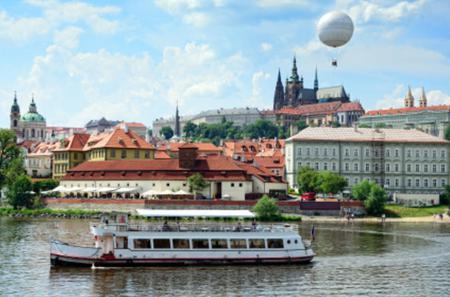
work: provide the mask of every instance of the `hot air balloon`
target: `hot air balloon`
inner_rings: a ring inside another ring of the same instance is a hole
[[[318,36],[322,43],[328,46],[335,48],[340,47],[346,44],[351,38],[353,34],[354,28],[353,22],[351,18],[346,14],[342,12],[337,11],[333,11],[325,14],[320,19],[317,26]],[[337,67],[337,60],[333,58],[332,65]]]

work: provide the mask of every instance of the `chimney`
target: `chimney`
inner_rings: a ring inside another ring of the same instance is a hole
[[[128,131],[128,127],[127,123],[124,122],[123,127],[124,132],[126,133],[130,132]]]
[[[178,157],[179,161],[179,167],[181,168],[192,169],[195,167],[198,153],[198,149],[195,145],[187,143],[179,147]]]

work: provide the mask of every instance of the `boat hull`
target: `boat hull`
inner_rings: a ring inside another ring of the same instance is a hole
[[[275,265],[298,264],[307,264],[313,259],[314,255],[299,257],[253,258],[199,258],[195,259],[169,258],[130,259],[93,259],[63,255],[51,254],[51,265],[54,267],[66,266],[81,267],[116,267],[157,266],[189,266],[226,265],[266,265],[270,264]]]

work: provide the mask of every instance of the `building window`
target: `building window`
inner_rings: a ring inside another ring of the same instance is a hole
[[[354,152],[354,156],[357,157],[358,157],[359,153],[358,149],[355,149]]]
[[[399,172],[399,165],[397,164],[395,164],[395,172]]]
[[[111,158],[115,158],[116,157],[116,153],[115,149],[111,149],[110,152],[110,156]]]
[[[345,150],[345,156],[348,157],[349,155],[349,150],[347,147]]]
[[[445,187],[446,185],[446,180],[445,179],[441,179],[441,187]]]
[[[307,148],[306,151],[306,155],[309,156],[310,154],[310,148]]]
[[[416,172],[420,172],[420,165],[418,164],[416,164]]]
[[[420,187],[420,180],[418,179],[415,180],[415,185],[416,187]]]
[[[427,187],[429,186],[428,182],[429,183],[428,179],[425,179],[424,182],[424,187],[428,188]]]
[[[122,149],[121,152],[121,158],[124,159],[126,158],[127,152],[125,149]]]
[[[145,151],[145,158],[148,159],[150,158],[150,151]]]
[[[398,187],[399,185],[399,179],[395,179],[395,186]]]
[[[390,151],[388,148],[385,153],[386,157],[390,157]]]
[[[354,178],[354,184],[358,184],[359,180],[358,178]]]
[[[390,164],[386,164],[386,172],[390,172]]]
[[[134,155],[135,158],[138,159],[140,158],[140,151],[139,150],[135,150]]]
[[[412,182],[411,179],[408,179],[407,182],[407,186],[410,187],[412,186]]]
[[[319,149],[317,148],[315,148],[315,156],[317,157],[319,154]]]
[[[433,173],[436,173],[437,169],[437,168],[436,164],[433,164],[432,169]]]
[[[357,172],[359,171],[359,168],[358,163],[355,163],[354,166],[354,171]]]
[[[444,159],[446,158],[446,154],[445,150],[441,150],[441,158]]]
[[[424,164],[424,172],[427,173],[428,173],[428,164]]]
[[[428,158],[428,150],[424,150],[423,154],[424,152],[424,158]]]
[[[437,186],[437,179],[433,179],[432,182],[433,187],[436,188]]]
[[[416,150],[415,154],[416,158],[419,158],[420,156],[420,151],[418,150]]]
[[[335,156],[336,154],[336,150],[334,147],[332,150],[332,155]]]
[[[349,171],[349,164],[347,163],[345,163],[344,167],[345,165],[345,171]]]
[[[443,174],[446,170],[446,168],[445,164],[441,164],[441,171]]]
[[[437,153],[435,149],[434,151],[433,149],[432,154],[433,159],[436,159]]]
[[[407,172],[411,172],[411,164],[407,164]]]
[[[315,170],[319,170],[319,164],[317,161],[315,164]]]
[[[411,151],[409,148],[407,151],[407,157],[410,158],[411,156]]]
[[[328,153],[327,148],[324,148],[324,156],[327,156]]]
[[[375,163],[374,166],[374,171],[377,172],[379,171],[379,168],[378,163]]]
[[[399,150],[397,149],[395,149],[395,157],[399,157]]]
[[[390,179],[389,178],[385,180],[385,185],[389,187],[390,185]]]
[[[296,150],[298,151],[298,155],[302,156],[301,155],[301,151],[302,151],[300,147]]]
[[[369,163],[366,163],[365,166],[365,171],[368,172],[370,171],[370,167]]]
[[[366,148],[365,153],[366,157],[369,157],[370,156],[370,152],[368,148]]]
[[[328,163],[325,162],[323,166],[324,171],[325,170],[328,170]]]

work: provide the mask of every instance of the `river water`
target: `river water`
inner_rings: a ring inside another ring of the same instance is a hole
[[[49,263],[49,238],[54,237],[63,241],[92,245],[91,236],[88,232],[89,221],[85,220],[0,218],[0,296],[170,296],[446,296],[450,296],[450,225],[434,223],[411,224],[403,223],[382,224],[342,223],[316,224],[316,239],[313,246],[317,255],[312,264],[301,266],[248,266],[206,267],[103,269],[77,268],[51,269]],[[309,237],[311,223],[302,223],[300,227],[302,236]]]

